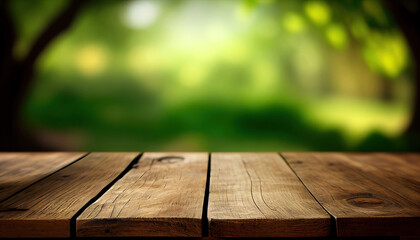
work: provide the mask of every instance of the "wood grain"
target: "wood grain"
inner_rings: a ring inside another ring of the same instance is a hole
[[[420,235],[420,154],[415,154],[355,153],[284,153],[283,155],[300,178],[323,207],[336,219],[337,231],[337,236],[401,236]]]
[[[53,237],[70,237],[70,221],[73,216],[126,168],[139,153],[91,153],[86,157],[40,181],[10,198],[0,204],[0,238],[29,238],[36,237],[40,238]]]
[[[40,153],[31,153],[0,153],[0,202],[26,187],[73,162],[85,155],[87,153],[72,153],[62,152]]]
[[[102,237],[106,236],[119,237],[159,236],[170,237],[198,237],[202,235],[202,212],[205,193],[208,158],[208,153],[144,153],[137,166],[130,171],[100,198],[83,212],[77,219],[76,224],[78,237]]]
[[[328,236],[330,232],[330,217],[321,207],[302,184],[292,171],[277,153],[213,153],[211,157],[211,170],[208,215],[210,236],[217,237],[313,237]]]

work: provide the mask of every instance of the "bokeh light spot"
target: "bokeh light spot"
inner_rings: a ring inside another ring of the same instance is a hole
[[[343,49],[347,46],[348,42],[348,38],[347,33],[345,29],[342,25],[338,24],[332,24],[327,27],[326,32],[325,34],[328,41],[334,48],[339,49]]]
[[[139,29],[145,28],[151,25],[156,21],[159,14],[159,6],[157,5],[157,1],[151,1],[139,0],[137,1],[133,1],[128,4],[124,18],[126,25],[132,28]]]
[[[302,32],[305,28],[305,23],[303,19],[300,15],[296,13],[290,12],[284,16],[283,23],[284,28],[289,32],[294,33],[298,33]]]
[[[106,51],[102,46],[95,44],[91,44],[83,47],[76,53],[75,62],[76,66],[81,73],[85,75],[90,76],[96,75],[104,71],[108,61],[108,57]]]
[[[306,13],[310,20],[316,24],[317,25],[324,25],[328,23],[330,19],[330,9],[328,5],[324,2],[320,1],[308,1],[304,6],[305,13]]]
[[[400,75],[402,71],[406,68],[408,59],[408,55],[405,43],[401,36],[396,35],[374,34],[371,38],[367,43],[363,51],[363,55],[365,59],[372,71],[378,72],[390,78],[394,78]]]

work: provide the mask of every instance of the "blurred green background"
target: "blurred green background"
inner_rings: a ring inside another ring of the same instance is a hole
[[[50,45],[37,64],[37,75],[24,110],[25,123],[46,143],[69,150],[110,151],[297,151],[316,150],[357,151],[400,151],[406,149],[402,136],[410,121],[413,92],[413,70],[410,52],[402,34],[379,0],[342,1],[196,0],[140,0],[136,1],[95,1],[86,6],[77,18],[71,28]],[[14,51],[16,56],[23,56],[35,37],[66,2],[47,0],[15,0],[10,2],[13,15],[19,25],[19,41]]]

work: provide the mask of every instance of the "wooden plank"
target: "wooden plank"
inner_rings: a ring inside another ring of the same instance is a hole
[[[336,219],[337,231],[337,236],[401,236],[420,235],[420,154],[392,154],[374,153],[366,154],[351,153],[346,154],[340,153],[283,153],[284,157],[321,205]]]
[[[315,200],[292,171],[277,153],[214,153],[211,157],[211,171],[208,215],[210,236],[217,237],[320,237],[329,235],[331,221],[330,217]]]
[[[208,153],[144,153],[137,166],[130,171],[111,188],[104,195],[91,205],[76,219],[77,237],[102,237],[106,236],[119,237],[159,236],[170,237],[198,237],[202,235],[202,215],[205,193],[208,158]]]
[[[68,153],[64,152],[36,153],[0,153],[0,202],[11,196],[17,192],[41,179],[58,170],[75,161],[85,155],[87,153]]]
[[[0,238],[26,238],[39,237],[43,238],[50,237],[70,237],[70,222],[72,217],[125,169],[139,153],[91,153],[88,156],[42,180],[10,198],[0,204]]]

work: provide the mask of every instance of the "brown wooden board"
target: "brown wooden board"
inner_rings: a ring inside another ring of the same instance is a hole
[[[138,164],[114,185],[100,198],[86,209],[77,219],[76,224],[77,232],[76,237],[101,237],[105,236],[122,237],[156,236],[173,237],[198,237],[202,235],[202,213],[205,194],[208,159],[208,153],[144,153]]]
[[[209,235],[215,237],[320,237],[329,235],[331,221],[330,217],[315,200],[280,156],[276,153],[212,153],[211,158],[211,170],[208,214],[209,224]]]
[[[75,161],[85,155],[87,153],[77,153],[56,152],[52,153],[0,153],[0,202],[11,196],[17,192],[41,179]]]
[[[117,177],[134,159],[139,153],[91,153],[82,159],[67,167],[47,177],[13,196],[0,204],[0,238],[27,238],[36,237],[40,238],[53,237],[70,237],[70,222],[72,217],[81,209],[105,187]]]
[[[353,153],[282,153],[298,176],[324,208],[336,219],[337,231],[337,236],[397,236],[420,235],[420,154]]]

